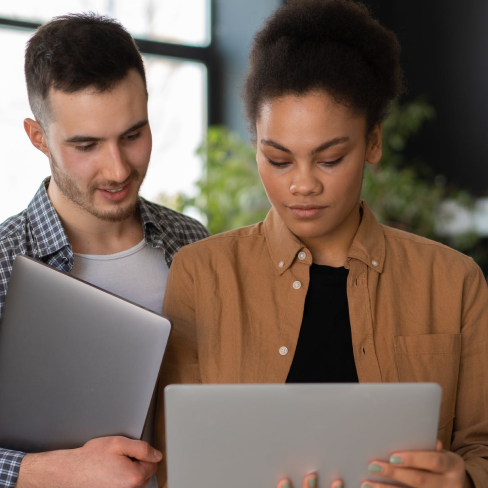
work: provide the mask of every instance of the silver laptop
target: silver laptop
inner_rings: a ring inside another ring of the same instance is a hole
[[[0,328],[0,447],[31,452],[79,447],[92,438],[119,434],[136,440],[141,437],[171,327],[168,320],[155,313],[24,256],[18,256],[14,263]]]
[[[387,461],[392,453],[398,450],[435,450],[442,388],[435,384],[414,384],[327,384],[273,385],[176,385],[165,388],[165,402],[168,484],[171,488],[226,488],[231,485],[236,488],[263,487],[274,488],[282,477],[290,478],[294,487],[301,487],[303,478],[307,473],[318,472],[319,486],[326,487],[336,478],[342,478],[345,487],[359,487],[364,480],[379,481],[386,479],[368,473],[368,464],[375,459]]]

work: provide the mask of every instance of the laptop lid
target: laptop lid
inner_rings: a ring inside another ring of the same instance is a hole
[[[318,472],[320,486],[329,486],[334,479],[342,478],[345,487],[358,487],[364,480],[377,481],[383,479],[368,472],[368,464],[374,460],[388,460],[392,453],[399,450],[435,450],[441,395],[439,384],[414,384],[311,384],[289,385],[171,385],[165,389],[165,403],[168,485],[172,488],[186,488],[193,485],[202,488],[223,488],[275,487],[280,479],[286,477],[291,479],[293,486],[301,487],[304,476],[312,472]]]
[[[79,447],[92,438],[119,434],[136,440],[141,436],[171,328],[170,322],[164,317],[25,256],[18,256],[14,263],[0,327],[0,447],[31,452]]]

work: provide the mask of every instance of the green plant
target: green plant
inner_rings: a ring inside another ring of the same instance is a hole
[[[258,174],[256,166],[254,148],[234,133],[222,126],[209,127],[206,139],[197,152],[201,156],[203,163],[203,176],[197,183],[198,193],[194,198],[179,194],[174,201],[173,208],[183,212],[189,208],[193,207],[199,210],[205,217],[207,228],[211,234],[215,234],[239,227],[252,224],[263,220],[269,210],[270,205]],[[171,203],[167,197],[162,197],[159,201],[165,204]]]

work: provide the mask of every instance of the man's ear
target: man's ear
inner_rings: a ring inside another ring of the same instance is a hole
[[[49,150],[47,144],[47,138],[44,131],[39,123],[35,120],[28,118],[24,119],[24,128],[32,144],[39,150],[49,157]]]
[[[374,165],[378,163],[381,159],[382,155],[382,124],[380,121],[373,129],[369,135],[367,140],[366,161],[369,163]]]

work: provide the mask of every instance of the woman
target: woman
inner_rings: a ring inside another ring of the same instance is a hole
[[[263,223],[218,235],[181,249],[172,264],[163,311],[175,326],[162,371],[162,383],[399,382],[435,381],[443,386],[443,395],[438,436],[446,450],[439,444],[436,452],[394,453],[390,463],[374,462],[369,470],[414,488],[488,486],[488,292],[482,272],[471,259],[442,245],[417,236],[379,225],[360,195],[365,163],[378,164],[382,155],[381,122],[391,102],[403,87],[397,38],[372,18],[365,7],[345,0],[297,0],[277,10],[255,38],[244,95],[249,121],[256,140],[258,171],[273,207]],[[304,486],[314,487],[318,481],[313,473],[304,480]],[[156,432],[163,435],[163,419],[160,415]],[[365,482],[364,486],[391,486]],[[288,488],[288,479],[280,484]]]

